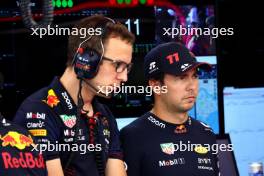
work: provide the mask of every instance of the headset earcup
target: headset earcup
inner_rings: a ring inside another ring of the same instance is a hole
[[[74,70],[78,78],[85,79],[92,79],[96,75],[99,65],[101,57],[101,55],[94,50],[90,49],[86,49],[86,50],[81,53],[82,52],[78,52],[75,57]]]

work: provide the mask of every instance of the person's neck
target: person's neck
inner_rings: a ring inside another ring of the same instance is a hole
[[[65,71],[61,77],[60,80],[61,83],[67,91],[73,100],[76,105],[78,104],[78,98],[77,100],[79,90],[80,80],[79,80],[74,72],[73,68],[67,67]],[[89,106],[92,104],[92,101],[95,95],[94,94],[90,89],[88,86],[84,85],[82,87],[82,95],[84,103],[84,105]],[[87,90],[88,89],[90,90]]]
[[[156,102],[153,108],[150,112],[152,113],[162,120],[166,122],[168,122],[174,124],[182,124],[187,121],[188,117],[188,112],[178,112],[170,110],[163,104],[156,104]]]

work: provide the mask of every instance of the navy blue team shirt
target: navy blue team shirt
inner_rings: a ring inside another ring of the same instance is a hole
[[[90,145],[91,138],[88,123],[89,119],[83,114],[79,120],[79,124],[78,129],[75,128],[77,123],[77,108],[69,94],[60,82],[58,77],[55,77],[51,84],[28,97],[19,108],[14,119],[15,122],[27,128],[32,135],[39,141],[37,142],[46,144],[50,143],[55,144],[70,144],[77,143],[79,147],[84,144],[89,145],[89,149],[84,152],[80,149],[76,153],[76,147],[73,155],[72,160],[68,166],[64,171],[64,175],[87,176],[97,176],[99,175],[95,158],[95,151],[100,151],[101,161],[104,169],[107,159],[110,158],[118,159],[122,160],[123,158],[119,140],[119,133],[116,122],[108,108],[104,105],[100,103],[95,99],[92,103],[97,120],[94,129],[97,133],[96,138],[92,141],[97,141],[94,145]],[[70,158],[72,151],[65,151],[55,150],[53,151],[47,150],[47,160],[50,160],[60,158],[62,163],[63,169]]]
[[[190,117],[185,123],[178,125],[166,122],[160,119],[150,112],[148,112],[121,130],[121,136],[122,146],[124,153],[124,159],[127,164],[128,172],[128,176],[173,176],[177,175],[182,176],[219,176],[218,161],[215,149],[210,150],[209,145],[212,146],[216,143],[216,138],[210,127]],[[179,143],[189,145],[189,149],[184,149],[183,144],[181,150]],[[191,147],[190,144],[202,144],[198,145]]]
[[[21,127],[10,122],[5,119],[0,115],[0,175],[3,176],[43,176],[47,176],[47,172],[45,162],[45,157],[41,153],[33,149],[36,145],[32,135],[30,135],[28,131],[22,128]]]

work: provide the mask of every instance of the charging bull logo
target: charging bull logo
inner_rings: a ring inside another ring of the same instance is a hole
[[[91,66],[86,64],[80,63],[76,63],[75,67],[81,70],[88,71],[91,69]]]
[[[9,131],[7,134],[2,137],[0,136],[1,141],[2,139],[2,146],[5,147],[9,145],[13,147],[15,147],[21,150],[26,149],[24,148],[31,146],[29,145],[34,145],[33,142],[33,141],[30,135],[28,136],[26,136],[22,134],[12,131]]]
[[[54,106],[58,106],[56,105],[60,102],[53,89],[50,89],[48,92],[47,100],[43,100],[43,102],[44,102],[49,105],[49,106],[53,108]]]
[[[180,133],[186,133],[187,131],[186,127],[184,126],[186,125],[180,125],[176,127],[175,132],[175,133],[179,134]]]

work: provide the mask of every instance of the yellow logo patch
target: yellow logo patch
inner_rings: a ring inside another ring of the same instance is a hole
[[[204,154],[208,153],[208,152],[207,148],[200,146],[198,146],[194,148],[195,152],[200,154]]]

